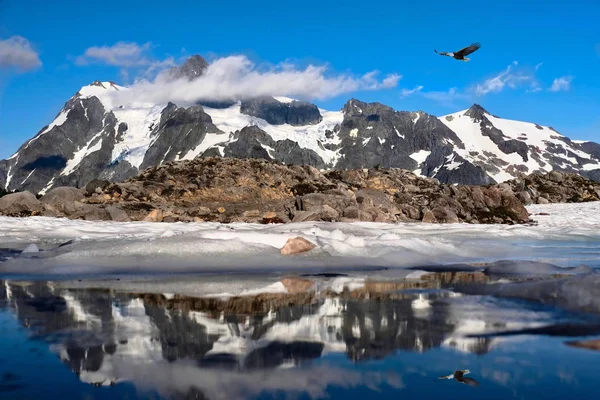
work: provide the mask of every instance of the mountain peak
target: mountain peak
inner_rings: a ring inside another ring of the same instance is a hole
[[[172,77],[176,79],[180,78],[185,77],[189,80],[192,80],[202,75],[208,66],[208,62],[200,55],[192,55],[187,59],[183,65],[171,68],[169,72]]]
[[[486,115],[484,114],[492,115],[480,105],[475,103],[463,114],[477,120],[481,120]]]
[[[75,95],[75,97],[85,97],[102,95],[108,90],[120,91],[123,88],[112,81],[101,81],[97,80],[87,85],[82,87]]]

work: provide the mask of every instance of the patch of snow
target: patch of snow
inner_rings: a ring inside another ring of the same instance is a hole
[[[352,137],[356,138],[358,135],[358,130],[359,129],[355,128],[351,130],[350,129],[349,136]]]
[[[50,131],[56,127],[61,126],[67,121],[70,110],[66,110],[64,108],[48,127],[27,142],[26,148],[30,146],[30,145],[41,137],[41,136]]]
[[[38,194],[43,195],[52,187],[56,179],[56,176],[54,176],[48,183]]]
[[[413,118],[413,124],[416,124],[418,120],[419,120],[421,115],[420,112],[416,112],[415,115],[416,113],[416,117]]]
[[[447,155],[446,159],[448,163],[444,165],[447,170],[454,170],[461,166],[464,163],[456,161],[455,160],[455,154],[452,154],[448,156]]]
[[[101,135],[104,133],[104,129],[98,133],[85,145],[74,153],[73,157],[68,161],[60,176],[67,176],[73,172],[85,157],[101,149],[102,145]]]
[[[334,127],[342,122],[343,118],[343,112],[333,112],[320,109],[320,112],[323,118],[321,122],[313,125],[297,126],[293,126],[288,124],[278,125],[272,125],[262,119],[246,115],[240,112],[240,102],[226,109],[217,109],[204,107],[205,112],[210,115],[214,124],[222,131],[226,133],[232,133],[242,129],[245,127],[254,125],[265,131],[273,140],[277,141],[289,139],[297,143],[302,148],[313,150],[323,159],[326,164],[333,165],[339,158],[339,152],[322,148],[318,143],[331,143],[336,144],[340,143],[340,139],[336,134],[332,140],[325,136],[326,131],[332,131]]]
[[[121,141],[117,142],[114,147],[112,154],[112,161],[119,160],[127,161],[134,167],[139,168],[149,147],[153,143],[152,130],[157,127],[160,122],[161,114],[167,104],[162,104],[149,107],[121,108],[112,109],[112,110],[118,121],[116,129],[122,121],[127,124],[127,129]]]
[[[82,101],[83,100],[80,100],[80,104],[83,109],[84,109],[85,117],[89,122],[88,112],[87,107],[85,107]]]
[[[597,169],[600,169],[600,165],[591,163],[590,164],[586,164],[581,168],[585,171],[589,171]]]
[[[399,137],[403,139],[405,139],[405,135],[399,133],[399,132],[395,126],[394,128],[395,132],[397,135]]]
[[[364,139],[363,139],[362,143],[364,147],[365,146],[368,144],[371,139],[371,137],[369,137]]]
[[[191,160],[202,154],[211,147],[215,147],[219,144],[227,142],[231,135],[220,133],[207,133],[204,138],[202,142],[195,148],[186,153],[186,155],[180,159],[181,160]],[[179,158],[175,159],[179,160]]]
[[[431,153],[431,151],[425,150],[421,150],[419,151],[414,153],[409,156],[414,160],[420,165],[425,162],[427,158]]]
[[[261,143],[261,145],[267,152],[270,158],[275,159],[276,159],[275,154],[275,149],[267,145]]]
[[[26,181],[30,178],[37,168],[34,168],[21,183],[21,185],[25,184]]]
[[[290,103],[296,100],[296,99],[291,98],[283,96],[275,96],[274,98],[278,101],[282,103]]]

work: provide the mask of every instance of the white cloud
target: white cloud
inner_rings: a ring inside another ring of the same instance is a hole
[[[571,83],[574,77],[570,76],[565,76],[554,79],[552,86],[547,90],[554,92],[564,91],[568,91],[570,88]]]
[[[86,49],[83,55],[77,57],[75,61],[76,65],[86,65],[96,63],[122,67],[130,67],[151,65],[152,61],[147,54],[151,46],[151,42],[139,46],[137,43],[119,42],[111,46],[96,46]]]
[[[0,68],[15,68],[22,72],[34,69],[42,65],[38,52],[34,50],[30,42],[23,37],[15,35],[7,39],[0,40]]]
[[[538,63],[535,67],[535,69],[536,71],[540,69],[539,68],[543,65],[543,62]]]
[[[515,61],[503,71],[497,75],[484,81],[484,82],[475,86],[473,90],[477,96],[482,96],[491,93],[498,93],[502,91],[507,87],[514,89],[519,86],[526,84],[535,85],[535,78],[533,74],[531,74],[524,70],[516,70],[518,63]]]
[[[118,42],[111,46],[94,46],[85,50],[84,54],[75,58],[75,64],[81,66],[96,64],[107,65],[121,68],[120,73],[121,77],[124,81],[128,81],[130,76],[134,76],[138,75],[144,78],[149,78],[155,76],[159,72],[165,69],[176,65],[173,56],[163,60],[158,60],[152,57],[150,52],[152,45],[150,42],[140,45],[133,42]],[[130,69],[136,69],[136,74],[132,74]]]
[[[327,74],[327,67],[310,65],[305,68],[299,68],[288,62],[273,66],[259,68],[243,54],[216,59],[209,65],[204,74],[191,82],[184,78],[172,80],[167,73],[161,73],[153,80],[140,79],[130,86],[130,90],[117,92],[114,95],[119,104],[130,104],[142,99],[156,104],[171,101],[179,105],[189,104],[201,100],[237,100],[261,95],[286,96],[301,99],[324,99],[336,97],[337,95],[364,90],[377,90],[396,87],[402,76],[397,74],[391,74],[381,80],[377,79],[378,71],[373,71],[358,77],[342,74],[333,75]]]
[[[288,400],[297,399],[302,395],[310,399],[320,399],[327,398],[329,387],[334,386],[345,388],[365,387],[377,392],[389,385],[398,391],[405,387],[402,376],[392,371],[361,371],[357,369],[318,365],[308,368],[275,368],[268,371],[260,370],[238,371],[213,368],[199,368],[192,363],[187,363],[180,360],[173,362],[158,360],[142,365],[136,357],[113,357],[105,358],[104,363],[110,362],[111,372],[121,380],[130,382],[139,389],[155,391],[166,397],[170,397],[176,393],[187,393],[192,387],[197,388],[208,398],[216,400],[241,400],[267,393],[285,394],[277,397]]]
[[[419,92],[423,89],[423,87],[422,85],[418,85],[412,89],[405,89],[407,88],[402,89],[401,94],[402,97],[406,97]]]

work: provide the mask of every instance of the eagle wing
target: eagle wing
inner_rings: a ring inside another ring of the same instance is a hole
[[[461,382],[474,387],[479,386],[479,384],[475,379],[467,377],[464,377]]]
[[[434,52],[441,55],[448,55],[448,53],[446,52],[439,52],[435,49],[434,48]]]
[[[481,47],[480,43],[476,42],[462,49],[455,53],[458,57],[463,57],[472,53],[479,49]]]

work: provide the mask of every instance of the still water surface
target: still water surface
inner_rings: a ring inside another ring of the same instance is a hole
[[[52,282],[0,281],[0,399],[317,399],[400,399],[596,399],[600,353],[567,345],[569,341],[593,338],[536,335],[495,336],[494,333],[566,323],[589,324],[600,322],[593,316],[569,313],[524,302],[503,300],[482,296],[463,296],[444,290],[414,291],[394,299],[366,300],[335,298],[320,299],[309,304],[247,304],[238,310],[222,310],[209,302],[152,294],[144,295],[104,289],[69,289]],[[458,369],[468,369],[477,386],[437,378]],[[491,332],[486,338],[476,335]]]

